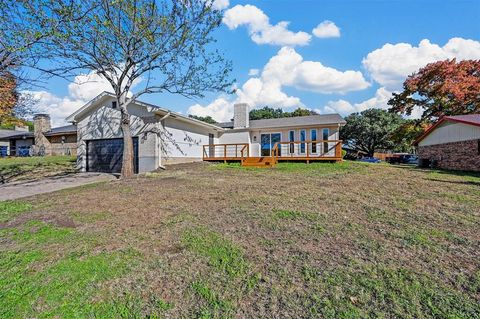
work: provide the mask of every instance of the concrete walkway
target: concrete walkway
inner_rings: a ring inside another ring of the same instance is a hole
[[[113,180],[117,178],[113,175],[104,173],[79,173],[74,175],[44,178],[40,180],[25,182],[17,182],[0,185],[0,201],[16,199],[40,194],[47,193],[69,188],[80,186],[97,182]]]

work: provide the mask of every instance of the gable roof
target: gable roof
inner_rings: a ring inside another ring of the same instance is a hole
[[[337,125],[335,124],[343,125],[347,122],[338,114],[326,114],[324,115],[314,115],[293,117],[277,118],[271,119],[249,120],[249,129],[263,129],[268,128],[291,127],[301,126],[320,125]],[[223,123],[219,123],[218,125],[225,128],[233,128],[233,122],[227,122]]]
[[[175,118],[182,121],[187,122],[219,131],[224,129],[216,125],[211,124],[195,119],[189,117],[181,114],[156,105],[140,101],[141,100],[136,100],[132,103],[145,107],[149,107],[154,109],[154,113],[161,115],[169,114],[169,118]],[[98,103],[107,98],[115,98],[115,95],[109,92],[104,91],[66,118],[66,121],[72,123],[76,122],[77,118],[91,109],[97,106]]]
[[[443,123],[447,121],[452,122],[465,124],[469,125],[478,126],[480,127],[480,114],[469,114],[467,115],[445,116],[441,117],[436,123],[431,126],[419,137],[413,142],[413,145],[416,145],[425,138],[439,126]]]

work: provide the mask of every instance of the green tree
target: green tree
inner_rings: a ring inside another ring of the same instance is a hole
[[[354,113],[346,117],[345,119],[347,123],[341,130],[341,138],[346,145],[358,151],[364,152],[371,156],[378,150],[393,149],[396,147],[396,143],[392,139],[393,134],[405,121],[401,116],[381,109],[369,109],[359,113]]]
[[[280,108],[274,108],[266,106],[258,109],[251,110],[249,114],[250,120],[267,119],[278,118],[293,117],[313,115],[317,114],[316,112],[306,109],[302,108],[298,108],[291,112],[287,112]]]
[[[403,91],[399,93],[394,93],[388,103],[391,107],[390,111],[401,114],[411,115],[415,108],[420,108],[422,112],[421,117],[422,121],[432,121],[444,115],[455,115],[480,113],[480,60],[467,60],[458,62],[454,59],[428,64],[417,72],[409,76],[405,81],[403,85]]]
[[[263,108],[255,109],[251,110],[249,114],[249,119],[252,120],[266,119],[279,118],[286,117],[284,111],[280,108],[272,108],[268,106],[264,106]]]
[[[407,119],[402,124],[392,133],[391,138],[395,145],[393,150],[400,152],[411,152],[414,150],[413,141],[417,138],[425,131],[429,124],[420,120]]]
[[[159,93],[178,94],[187,97],[202,97],[205,91],[227,91],[233,82],[229,79],[231,65],[218,50],[211,48],[214,42],[213,33],[220,25],[222,20],[222,12],[214,9],[210,0],[171,1],[133,0],[69,0],[69,6],[64,7],[64,0],[51,2],[48,10],[50,21],[56,21],[60,13],[66,10],[82,15],[82,20],[69,20],[56,32],[50,43],[50,53],[58,58],[57,64],[50,68],[42,70],[50,74],[70,79],[80,72],[93,71],[107,80],[115,95],[121,116],[121,130],[123,134],[124,146],[121,174],[123,178],[133,176],[133,147],[128,106],[144,94]],[[158,132],[161,139],[169,139],[168,134]]]
[[[217,124],[217,122],[210,116],[205,116],[189,115],[189,117],[194,119],[198,120],[211,124]]]

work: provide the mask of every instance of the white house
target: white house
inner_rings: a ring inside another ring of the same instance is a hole
[[[154,170],[167,164],[198,161],[238,160],[246,163],[248,158],[258,161],[275,156],[277,160],[341,160],[341,143],[339,139],[339,128],[346,123],[339,114],[335,114],[264,120],[249,121],[249,108],[247,104],[236,104],[234,108],[234,118],[231,122],[212,125],[152,104],[136,101],[128,106],[131,117],[131,126],[134,142],[135,168],[137,172],[145,172]],[[77,152],[79,168],[83,171],[120,172],[123,147],[120,123],[120,112],[117,108],[114,95],[104,92],[68,117],[67,121],[77,125],[77,137],[78,147]]]

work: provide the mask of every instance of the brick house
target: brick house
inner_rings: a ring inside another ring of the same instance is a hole
[[[418,154],[420,161],[442,169],[476,171],[480,171],[480,114],[469,114],[471,115],[445,116],[439,120],[413,143],[418,149]]]

